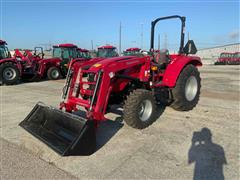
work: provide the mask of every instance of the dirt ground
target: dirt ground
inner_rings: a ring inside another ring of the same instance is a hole
[[[199,179],[207,178],[212,179],[228,179],[235,180],[239,179],[239,153],[240,87],[240,66],[209,66],[200,67],[202,82],[201,97],[198,105],[194,110],[187,112],[178,112],[169,107],[166,108],[163,113],[155,123],[149,127],[143,130],[137,130],[115,120],[120,116],[112,113],[107,114],[109,121],[103,123],[97,133],[97,139],[98,149],[92,156],[79,156],[61,157],[45,145],[22,129],[18,125],[26,116],[38,101],[57,107],[59,103],[64,80],[54,81],[47,81],[32,83],[25,83],[14,86],[0,86],[0,92],[1,102],[0,106],[1,112],[1,122],[0,126],[1,138],[1,159],[0,179],[26,179],[26,171],[33,174],[32,179],[37,175],[36,171],[38,166],[32,166],[32,171],[29,171],[29,166],[24,165],[20,174],[15,168],[20,166],[8,166],[12,163],[29,163],[33,161],[37,164],[45,163],[51,166],[49,171],[42,170],[45,175],[38,178],[63,179],[69,179],[75,177],[82,179],[148,179],[152,178],[159,179]],[[13,148],[9,148],[6,152],[6,143],[12,144]],[[32,154],[22,158],[24,152]],[[16,152],[16,148],[20,148],[21,153]],[[37,161],[41,158],[41,162]],[[194,143],[198,141],[201,143]],[[41,165],[45,167],[49,166]]]

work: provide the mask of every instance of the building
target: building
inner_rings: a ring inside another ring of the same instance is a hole
[[[197,53],[197,56],[200,56],[202,59],[203,64],[213,64],[218,58],[222,52],[240,52],[240,43],[234,43],[236,44],[231,44],[220,46],[213,47],[209,48],[199,49]]]

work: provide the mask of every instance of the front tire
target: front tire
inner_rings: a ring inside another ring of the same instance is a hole
[[[137,89],[130,93],[130,94],[125,102],[125,104],[123,108],[123,117],[125,122],[130,126],[134,128],[141,129],[145,128],[152,124],[158,118],[156,117],[157,111],[156,102],[155,100],[152,92],[147,90],[141,89]]]
[[[10,85],[17,84],[18,80],[19,82],[20,76],[20,72],[16,65],[12,63],[8,62],[1,64],[0,67],[0,74],[2,81],[3,84]]]
[[[176,85],[172,90],[173,99],[174,99],[173,103],[171,105],[172,108],[179,111],[188,111],[193,109],[197,104],[199,100],[201,84],[201,80],[199,71],[198,70],[194,65],[190,64],[191,65],[188,65],[183,69],[178,78]]]
[[[56,67],[50,67],[47,72],[47,75],[48,79],[53,80],[57,80],[61,78],[62,77],[61,74],[60,69]]]

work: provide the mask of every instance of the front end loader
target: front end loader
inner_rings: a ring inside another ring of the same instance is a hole
[[[193,109],[198,103],[200,93],[201,81],[197,67],[202,65],[200,57],[187,55],[196,53],[196,47],[191,39],[184,47],[184,37],[185,17],[175,15],[156,19],[152,22],[150,52],[154,53],[154,31],[156,23],[161,20],[176,18],[181,20],[182,25],[180,46],[178,54],[169,55],[168,51],[162,51],[158,59],[154,59],[154,55],[141,57],[135,56],[125,56],[99,59],[95,58],[85,62],[76,60],[71,62],[63,90],[62,99],[59,108],[53,108],[42,103],[38,103],[24,120],[19,125],[61,155],[89,155],[95,152],[96,142],[96,136],[95,132],[100,123],[106,120],[105,114],[109,112],[111,106],[116,104],[123,107],[123,118],[126,123],[133,128],[142,129],[147,127],[157,120],[159,108],[164,108],[165,105],[169,105],[179,111],[187,111]],[[82,109],[85,112],[77,115]]]

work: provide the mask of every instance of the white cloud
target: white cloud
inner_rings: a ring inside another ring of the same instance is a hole
[[[228,34],[228,38],[231,40],[239,40],[239,30],[234,30],[236,31],[233,31]]]

